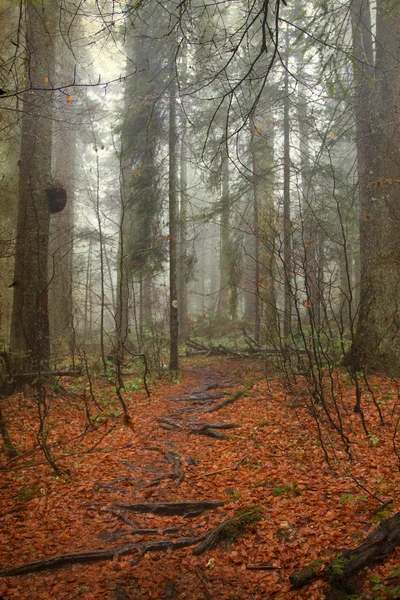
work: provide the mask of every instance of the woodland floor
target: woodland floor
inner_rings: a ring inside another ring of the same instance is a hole
[[[374,378],[373,386],[389,425],[379,426],[373,403],[365,400],[366,421],[373,435],[363,436],[359,417],[353,413],[354,396],[352,388],[343,380],[342,408],[349,424],[352,459],[350,463],[333,435],[330,442],[331,467],[325,462],[313,420],[306,408],[307,395],[303,381],[289,391],[280,380],[262,378],[262,366],[251,361],[232,359],[185,360],[179,382],[171,383],[167,378],[153,385],[150,400],[141,392],[129,391],[124,394],[136,430],[124,427],[112,387],[97,379],[94,394],[104,410],[95,428],[87,430],[82,396],[75,392],[76,380],[63,379],[64,392],[54,394],[48,419],[49,441],[59,466],[70,473],[57,479],[36,444],[37,408],[32,396],[19,394],[3,403],[12,438],[22,455],[10,461],[0,449],[0,568],[19,566],[30,561],[76,552],[117,548],[129,544],[199,536],[246,507],[258,505],[262,520],[249,526],[235,542],[227,540],[198,556],[191,553],[196,546],[139,555],[138,550],[102,563],[67,565],[59,569],[0,579],[0,597],[6,600],[79,599],[128,600],[132,599],[223,600],[322,598],[324,583],[319,580],[299,591],[292,591],[288,575],[320,556],[327,563],[341,550],[357,546],[377,525],[380,503],[358,486],[355,478],[383,501],[393,500],[392,514],[400,510],[400,483],[399,462],[393,449],[394,423],[399,415],[398,382]],[[177,502],[187,501],[220,501],[224,504],[215,510],[187,516],[165,516],[129,513],[117,504]],[[389,593],[372,591],[371,575],[383,584],[395,585],[400,579],[393,574],[400,565],[399,549],[381,566],[367,574],[361,598],[390,598]],[[254,386],[235,402],[211,413],[207,411],[255,378]],[[223,439],[212,438],[201,423],[240,425],[231,429],[211,429],[211,435],[222,434]],[[135,535],[134,528],[157,530]],[[98,410],[89,404],[94,415]]]

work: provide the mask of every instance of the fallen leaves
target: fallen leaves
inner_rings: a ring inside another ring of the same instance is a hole
[[[10,464],[2,457],[3,496],[0,500],[4,526],[0,530],[1,563],[16,565],[60,554],[106,549],[113,546],[100,537],[100,532],[116,533],[136,528],[158,530],[151,537],[125,535],[123,544],[201,535],[249,505],[260,506],[262,520],[248,528],[238,541],[209,550],[202,556],[193,556],[189,548],[146,555],[136,566],[132,565],[133,556],[121,557],[115,561],[93,565],[74,565],[58,571],[26,575],[17,579],[0,579],[0,594],[11,600],[35,600],[53,598],[114,599],[116,587],[121,586],[128,597],[163,599],[169,581],[173,580],[177,599],[198,600],[208,595],[219,600],[230,600],[234,593],[243,600],[272,598],[293,600],[301,598],[320,600],[322,583],[318,581],[302,591],[291,591],[288,577],[292,571],[319,557],[326,562],[340,549],[354,546],[354,535],[366,535],[378,504],[372,499],[362,500],[365,495],[336,462],[329,469],[324,461],[313,420],[307,409],[307,395],[299,396],[296,406],[281,381],[258,381],[249,394],[218,411],[218,421],[240,423],[240,436],[221,440],[191,435],[184,427],[166,431],[161,428],[158,420],[184,404],[165,400],[169,397],[181,397],[200,390],[207,371],[216,377],[243,377],[243,369],[219,358],[217,363],[210,360],[203,369],[188,371],[179,385],[158,385],[149,404],[141,393],[129,394],[129,409],[135,421],[135,435],[113,415],[79,438],[85,426],[83,406],[77,400],[53,399],[52,419],[55,424],[48,440],[55,443],[55,456],[72,473],[69,478],[55,479],[39,453],[31,450],[35,434],[33,401],[20,397],[6,408],[7,418],[12,420],[11,433],[27,453]],[[358,418],[352,414],[350,435],[353,453],[351,472],[380,496],[395,498],[400,481],[396,461],[391,448],[392,426],[380,427],[371,403],[365,406],[368,427],[380,438],[375,447],[362,433]],[[191,518],[127,513],[133,525],[123,521],[124,511],[114,512],[108,510],[119,503],[183,502],[190,500],[218,500],[224,503],[218,510]],[[376,379],[375,384],[388,424],[397,398],[391,382]],[[174,487],[177,480],[159,477],[170,473],[173,466],[166,460],[165,449],[179,454],[184,476],[179,488]],[[351,389],[343,383],[342,399],[350,411],[354,401]],[[196,413],[190,412],[182,417],[184,425],[193,420]],[[97,393],[112,394],[100,381]],[[203,420],[202,406],[193,404],[194,409]],[[163,533],[169,528],[179,528],[175,533]],[[386,572],[382,566],[379,574],[383,581]]]

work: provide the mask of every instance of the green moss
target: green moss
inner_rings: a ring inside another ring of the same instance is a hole
[[[340,555],[336,557],[335,557],[331,563],[330,566],[330,574],[329,578],[332,579],[344,575],[345,569],[349,562],[350,562],[350,558],[347,558],[341,555]]]
[[[272,492],[272,496],[277,497],[283,495],[287,497],[296,497],[302,494],[301,490],[298,488],[298,484],[295,482],[292,484],[288,484],[284,485],[276,486]]]
[[[18,490],[17,495],[18,499],[25,502],[37,497],[41,496],[41,489],[39,485],[33,486],[24,485]]]
[[[226,523],[221,532],[221,539],[233,541],[235,540],[243,534],[248,526],[256,523],[262,519],[259,506],[254,506],[246,507],[236,512],[232,520]]]

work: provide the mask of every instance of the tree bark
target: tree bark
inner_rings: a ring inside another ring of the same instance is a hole
[[[346,360],[357,370],[370,369],[395,374],[400,373],[400,317],[398,303],[400,288],[400,240],[398,233],[400,218],[400,209],[398,201],[398,182],[400,178],[400,164],[398,160],[398,149],[400,145],[400,119],[399,115],[400,79],[400,68],[397,57],[400,40],[400,6],[380,0],[376,3],[376,61],[373,65],[373,46],[369,3],[365,0],[358,0],[352,3],[353,45],[357,62],[355,66],[355,104],[360,205],[361,292],[358,326],[352,349]]]
[[[169,310],[170,318],[170,356],[169,369],[172,371],[177,371],[179,367],[178,349],[179,333],[178,306],[177,267],[178,266],[177,247],[178,225],[177,175],[177,125],[176,102],[176,82],[172,81],[170,87],[169,126],[169,247],[170,279],[169,277],[170,293]],[[176,76],[172,69],[172,77]]]
[[[230,197],[229,174],[229,160],[227,148],[225,146],[226,140],[221,141],[224,145],[221,151],[221,201],[220,224],[220,261],[219,265],[220,277],[220,287],[218,297],[218,312],[221,314],[227,314],[228,311],[229,289],[230,251],[231,251],[230,242],[230,231],[229,227],[230,217]]]
[[[188,150],[187,127],[185,111],[181,110],[181,131],[180,162],[180,204],[179,227],[179,254],[178,299],[179,331],[182,341],[187,333],[188,300],[187,291],[188,276],[187,261],[187,223],[188,201]],[[183,53],[183,67],[184,71],[182,77],[186,78],[187,59],[186,44]]]
[[[46,193],[46,187],[51,181],[53,92],[51,88],[54,83],[54,38],[53,31],[56,21],[56,3],[49,0],[45,2],[28,2],[26,8],[26,80],[31,86],[41,89],[24,93],[22,125],[22,134],[16,253],[14,275],[14,291],[10,349],[14,356],[15,363],[21,368],[29,370],[40,370],[47,367],[50,355],[50,344],[48,302],[48,256],[50,213]]]
[[[284,172],[283,209],[283,239],[284,261],[283,269],[284,279],[284,302],[283,325],[283,336],[287,342],[292,330],[291,318],[292,304],[292,288],[291,284],[292,280],[292,241],[291,218],[290,193],[290,113],[288,61],[289,43],[288,33],[286,33],[286,63],[284,85],[284,153],[283,168]]]

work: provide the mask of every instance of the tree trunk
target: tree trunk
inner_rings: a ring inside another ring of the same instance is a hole
[[[284,302],[283,325],[283,335],[286,342],[291,333],[292,291],[291,280],[292,282],[292,239],[291,218],[290,195],[290,142],[289,101],[289,76],[287,66],[289,41],[287,32],[286,37],[286,64],[284,84],[284,160],[283,168],[284,172],[283,223],[283,239],[284,261],[283,271],[284,277]]]
[[[19,170],[18,163],[20,148],[20,137],[18,133],[18,122],[19,116],[17,98],[1,99],[1,122],[2,132],[13,131],[13,135],[2,135],[0,141],[0,249],[0,345],[4,351],[8,346],[10,341],[10,331],[12,308],[13,290],[10,286],[13,281],[10,272],[10,263],[15,254],[14,249],[17,218]],[[0,43],[0,54],[3,66],[7,64],[14,66],[9,69],[3,68],[0,73],[0,87],[5,90],[12,88],[21,71],[21,60],[16,60],[15,48],[11,42],[18,27],[19,6],[11,2],[2,2],[0,6],[0,21],[2,25],[2,31]]]
[[[400,86],[400,67],[397,58],[400,41],[400,5],[391,6],[383,0],[376,2],[376,63],[374,69],[369,4],[364,0],[357,0],[352,7],[353,39],[354,53],[357,59],[355,70],[355,102],[358,168],[360,192],[361,293],[358,326],[352,349],[347,359],[356,370],[370,369],[400,374],[400,317],[398,303],[400,288],[400,240],[398,233],[400,218],[400,209],[398,199],[398,182],[400,178],[400,164],[398,160],[398,150],[400,146],[400,116],[399,108]]]
[[[34,87],[40,88],[35,93],[25,92],[24,97],[22,123],[22,134],[16,252],[14,276],[14,291],[10,349],[19,368],[33,371],[47,368],[50,355],[50,345],[48,303],[48,253],[50,214],[46,190],[51,180],[53,92],[51,88],[54,83],[54,45],[53,30],[57,18],[55,13],[56,3],[49,2],[29,2],[26,7],[26,80]]]
[[[92,286],[92,237],[90,237],[89,240],[88,254],[86,264],[86,278],[85,287],[84,310],[84,325],[83,329],[84,333],[84,342],[87,343],[92,337],[92,298],[91,294]]]
[[[229,175],[229,159],[226,146],[224,146],[221,153],[221,202],[220,225],[220,288],[218,298],[218,313],[227,313],[227,306],[229,298],[229,280],[230,258],[230,231],[229,227],[230,217],[230,198]]]
[[[274,172],[273,149],[274,137],[271,119],[267,117],[260,117],[252,123],[252,150],[254,189],[254,224],[255,246],[254,250],[255,266],[255,292],[256,296],[254,313],[255,317],[254,338],[258,344],[263,339],[272,344],[278,332],[278,319],[276,305],[276,297],[275,282],[276,274],[275,253],[275,213],[273,193]]]
[[[186,118],[184,112],[182,112],[181,138],[180,161],[180,207],[179,230],[179,274],[178,297],[178,303],[179,325],[180,336],[183,340],[187,333],[186,319],[188,312],[187,289],[188,276],[187,269],[187,222],[188,200],[187,165],[187,131]]]
[[[54,141],[54,151],[55,155],[54,166],[55,177],[67,191],[67,204],[62,212],[52,215],[50,220],[49,269],[49,308],[50,336],[53,346],[53,354],[57,356],[60,346],[67,347],[71,355],[74,344],[72,287],[73,259],[74,209],[74,194],[73,183],[76,164],[75,157],[76,132],[70,123],[66,124],[60,114]]]
[[[177,264],[178,209],[177,188],[177,126],[176,103],[176,84],[174,80],[170,86],[169,127],[169,251],[170,273],[170,343],[170,358],[169,369],[172,371],[177,371],[179,366],[178,353],[179,328],[178,311]],[[172,77],[176,76],[173,71]]]
[[[305,96],[306,87],[299,81],[299,93],[297,105],[297,116],[299,132],[299,146],[301,166],[301,200],[300,204],[302,225],[302,234],[304,281],[306,300],[311,329],[318,332],[320,325],[320,292],[318,282],[317,252],[319,229],[319,222],[314,218],[315,206],[315,198],[313,188],[313,175],[310,163],[309,119],[307,101]],[[304,61],[303,54],[299,51],[298,66],[300,73],[304,67]]]
[[[125,224],[126,214],[126,207],[122,194],[121,203],[121,210],[120,223],[119,240],[117,264],[117,295],[115,315],[115,336],[114,349],[121,361],[123,361],[125,345],[128,337],[128,316],[129,294],[129,274],[125,258],[125,232],[126,228]]]

